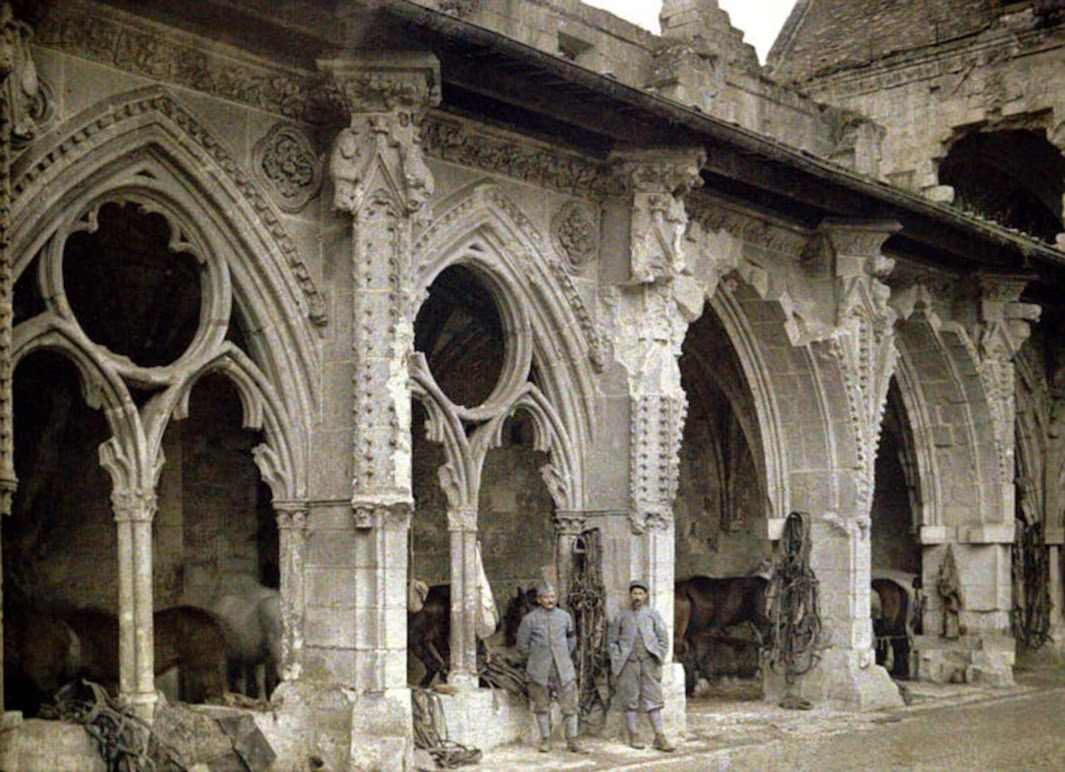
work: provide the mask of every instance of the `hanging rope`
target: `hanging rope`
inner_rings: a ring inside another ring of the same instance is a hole
[[[439,695],[427,689],[411,689],[413,734],[415,746],[428,752],[439,768],[451,769],[461,766],[478,764],[483,756],[480,749],[469,747],[446,739],[447,730]]]
[[[1050,580],[1049,551],[1045,543],[1042,523],[1025,524],[1012,548],[1013,580],[1018,587],[1011,615],[1011,625],[1014,638],[1030,650],[1037,650],[1051,640],[1050,629],[1051,603],[1049,589]]]
[[[772,623],[766,653],[768,664],[774,671],[783,673],[789,685],[813,668],[819,660],[818,646],[822,625],[818,607],[818,581],[809,564],[811,545],[809,514],[801,512],[792,512],[786,519],[778,555],[768,590],[769,615]]]
[[[606,592],[602,577],[602,558],[601,535],[599,529],[590,529],[582,533],[574,542],[572,554],[573,571],[567,602],[574,615],[577,633],[576,662],[580,717],[587,722],[596,710],[601,710],[601,720],[605,722],[610,704],[609,692],[605,696],[599,686],[608,682],[609,662],[607,646]]]
[[[187,769],[176,750],[163,743],[153,732],[151,726],[113,698],[100,685],[83,680],[68,685],[57,693],[51,704],[42,707],[39,717],[81,724],[94,741],[110,772],[183,772]]]

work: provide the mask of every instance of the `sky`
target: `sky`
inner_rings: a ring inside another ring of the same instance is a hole
[[[760,61],[764,63],[769,50],[797,0],[719,0],[720,8],[729,13],[732,25],[745,33],[745,41],[756,48]],[[661,0],[583,0],[586,4],[607,10],[624,19],[657,33],[659,32],[658,15],[661,9]]]

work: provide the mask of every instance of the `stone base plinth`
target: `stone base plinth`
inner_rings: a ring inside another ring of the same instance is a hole
[[[507,744],[517,742],[531,746],[539,743],[539,729],[526,700],[506,692],[478,689],[462,691],[454,695],[440,695],[440,705],[444,713],[449,740],[486,751]],[[663,670],[663,688],[665,703],[663,714],[665,728],[671,737],[680,738],[686,730],[686,704],[683,666],[671,662]],[[582,724],[581,734],[621,740],[625,730],[624,713],[620,706],[614,705],[605,722],[597,725]],[[552,739],[561,743],[564,737],[562,717],[557,704],[553,704],[551,714]],[[650,736],[649,722],[641,715],[639,724],[641,733]]]
[[[503,745],[520,741],[536,742],[535,722],[525,700],[509,692],[479,688],[458,691],[455,695],[439,695],[438,705],[442,709],[446,727],[448,740],[485,751]],[[552,724],[557,727],[559,723],[556,706]]]
[[[1013,669],[1015,661],[1015,644],[1012,638],[1002,635],[987,634],[978,636],[966,636],[953,640],[930,636],[915,636],[913,648],[918,657],[917,678],[935,683],[969,683],[1003,687],[1014,686]]]
[[[0,770],[18,770],[22,772],[53,772],[57,770],[83,770],[87,772],[105,772],[107,765],[99,753],[94,742],[80,724],[32,719],[21,721],[21,714],[9,712],[3,714],[4,722],[0,731]]]
[[[883,667],[876,665],[872,651],[833,648],[824,651],[818,664],[810,673],[800,677],[796,684],[788,685],[783,676],[769,671],[765,679],[765,692],[767,701],[778,702],[786,696],[797,697],[808,701],[815,706],[857,712],[899,707],[904,703],[898,688]]]
[[[285,682],[273,694],[271,712],[253,712],[257,726],[266,738],[277,756],[276,769],[303,769],[311,756],[320,759],[328,769],[411,769],[413,760],[412,713],[409,689],[397,689],[379,693],[358,694],[352,690],[337,686],[295,682]]]

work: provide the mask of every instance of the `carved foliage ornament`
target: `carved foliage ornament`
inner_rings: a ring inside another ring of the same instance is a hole
[[[563,261],[569,272],[579,274],[598,256],[599,246],[599,224],[596,212],[582,202],[572,201],[563,205],[552,219],[551,229],[552,241],[556,251]]]
[[[322,172],[317,153],[306,134],[295,126],[279,123],[272,128],[257,144],[254,150],[254,166],[261,179],[274,191],[277,204],[284,211],[291,213],[299,212],[317,194],[321,184]]]
[[[332,87],[350,117],[350,125],[338,134],[329,162],[329,170],[335,186],[334,207],[357,215],[363,208],[371,191],[385,189],[406,214],[425,219],[429,217],[428,202],[433,192],[432,176],[422,157],[420,122],[423,112],[440,101],[439,62],[430,54],[396,52],[386,57],[373,55],[320,61],[318,66],[333,77]]]
[[[158,80],[166,81],[295,119],[311,119],[315,111],[313,96],[316,79],[281,70],[241,61],[218,52],[199,49],[160,30],[144,30],[105,16],[107,11],[99,5],[65,0],[61,3],[51,3],[49,12],[38,28],[37,41],[43,45]]]
[[[402,530],[409,527],[413,511],[413,504],[409,501],[374,501],[368,500],[352,500],[352,507],[355,528],[362,530],[374,529],[395,530]]]

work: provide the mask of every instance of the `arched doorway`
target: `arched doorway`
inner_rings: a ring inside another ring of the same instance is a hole
[[[710,308],[688,330],[679,364],[682,384],[689,403],[680,454],[679,484],[675,507],[676,523],[676,572],[678,592],[687,593],[688,579],[699,576],[728,581],[715,586],[714,592],[730,594],[727,604],[753,593],[760,595],[764,612],[764,590],[771,552],[767,523],[772,514],[767,491],[763,442],[756,406],[741,361],[717,312]],[[683,632],[678,629],[678,657],[684,666],[689,698],[752,699],[762,695],[759,665],[759,639],[765,632],[764,617],[744,613],[716,615],[713,628],[690,625]],[[693,586],[689,603],[698,604],[698,590]],[[688,607],[678,600],[678,609]]]

